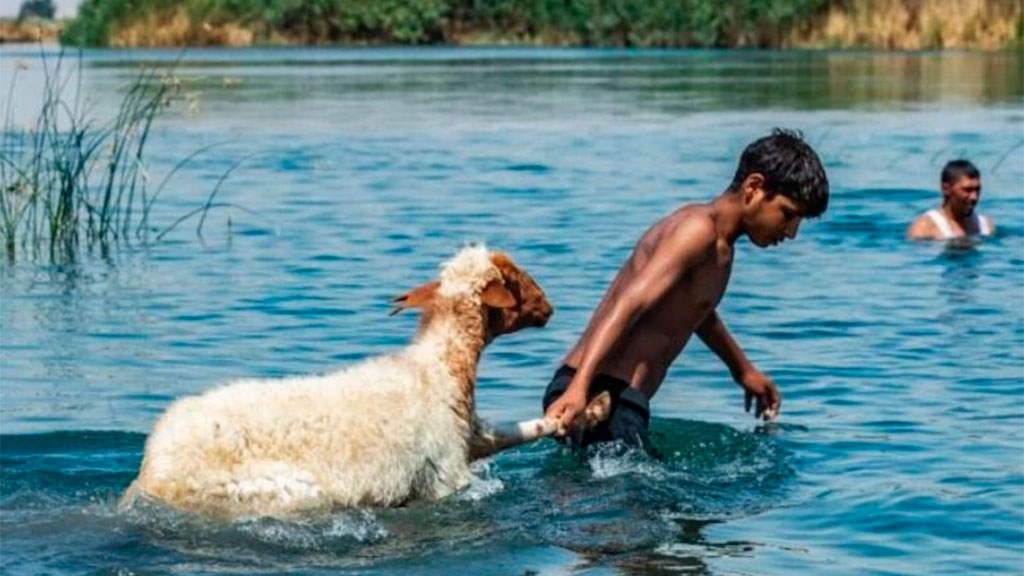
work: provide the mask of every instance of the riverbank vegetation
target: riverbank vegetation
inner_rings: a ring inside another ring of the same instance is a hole
[[[64,29],[62,42],[86,46],[305,45],[344,44],[443,44],[466,45],[495,44],[615,47],[721,47],[929,49],[944,48],[1002,49],[1021,46],[1024,35],[1024,0],[734,0],[726,3],[715,0],[84,0],[77,18]]]
[[[64,22],[58,20],[30,17],[16,19],[0,18],[0,44],[11,43],[34,43],[53,44],[57,42]]]
[[[21,4],[16,18],[0,18],[0,44],[7,43],[54,43],[61,32],[61,23],[56,20],[56,7],[53,0],[24,0]]]

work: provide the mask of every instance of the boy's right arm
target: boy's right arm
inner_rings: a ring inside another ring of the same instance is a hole
[[[568,429],[578,413],[584,408],[592,379],[621,338],[637,319],[659,302],[688,271],[713,254],[717,237],[713,221],[707,218],[693,218],[682,223],[657,245],[645,266],[636,274],[622,290],[610,310],[595,327],[588,346],[584,351],[576,372],[565,393],[548,407],[546,416],[560,419]]]

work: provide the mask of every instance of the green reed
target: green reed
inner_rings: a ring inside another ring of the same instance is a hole
[[[141,70],[126,89],[113,118],[105,122],[97,121],[82,94],[82,64],[80,56],[71,67],[63,53],[56,57],[41,57],[44,79],[41,107],[34,124],[27,127],[15,126],[13,111],[13,96],[19,70],[12,75],[0,144],[0,231],[8,257],[13,258],[21,246],[35,256],[47,252],[51,260],[74,259],[81,247],[109,249],[110,245],[144,237],[155,194],[148,194],[148,180],[144,152],[153,122],[176,88],[167,75],[154,68]]]

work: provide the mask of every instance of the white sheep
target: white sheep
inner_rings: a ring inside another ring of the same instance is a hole
[[[467,485],[471,477],[469,462],[504,448],[558,432],[558,421],[544,418],[522,423],[508,431],[494,430],[476,417],[474,396],[477,365],[483,349],[494,337],[529,326],[544,326],[553,311],[540,287],[504,253],[488,252],[483,246],[468,246],[442,266],[439,280],[416,288],[395,300],[395,312],[412,306],[423,310],[415,341],[397,353],[373,358],[327,375],[239,381],[175,402],[157,422],[146,443],[140,472],[121,500],[127,507],[141,495],[185,511],[223,518],[246,516],[287,516],[306,510],[358,506],[397,506],[414,499],[439,499]],[[590,404],[581,424],[590,426],[607,417],[611,402],[606,394]]]

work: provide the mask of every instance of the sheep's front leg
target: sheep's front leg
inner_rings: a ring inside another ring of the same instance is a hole
[[[500,451],[544,437],[566,433],[557,419],[544,417],[520,422],[515,424],[495,427],[476,419],[470,443],[469,459],[472,461],[490,456]],[[608,392],[602,392],[590,401],[582,413],[576,418],[576,426],[581,426],[587,430],[608,419],[611,409],[611,398]]]

